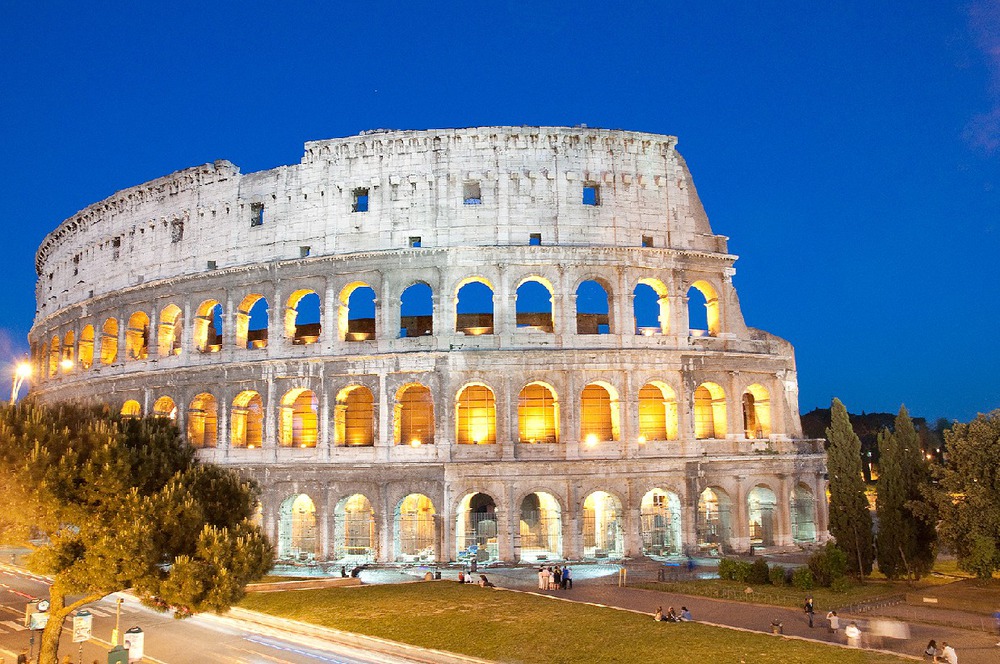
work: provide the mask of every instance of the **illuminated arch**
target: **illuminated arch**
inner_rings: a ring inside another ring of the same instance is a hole
[[[765,485],[761,484],[752,488],[747,497],[747,509],[751,544],[768,547],[775,545],[775,532],[777,513],[777,500],[773,491]]]
[[[101,341],[100,354],[101,363],[105,365],[111,365],[116,361],[118,352],[118,339],[119,327],[118,320],[114,318],[109,318],[103,323]]]
[[[58,371],[61,358],[61,343],[59,335],[54,335],[51,340],[48,365],[48,377],[51,378],[56,376]]]
[[[726,402],[725,392],[718,384],[710,382],[704,382],[694,391],[694,415],[695,435],[696,439],[714,439],[723,438],[727,435]]]
[[[643,555],[662,556],[675,555],[682,552],[682,528],[681,505],[678,494],[658,488],[654,488],[643,496],[640,506],[640,529]]]
[[[731,534],[731,500],[725,491],[716,487],[708,487],[699,495],[696,529],[699,549],[703,552],[715,555],[728,551]]]
[[[620,434],[619,403],[617,391],[608,383],[600,381],[586,385],[581,394],[580,418],[581,426],[581,439],[589,445],[604,441],[618,441]]]
[[[79,363],[82,369],[87,370],[93,366],[95,332],[93,324],[88,324],[82,329],[79,344]]]
[[[354,447],[374,445],[374,398],[371,391],[366,387],[358,385],[354,385],[342,389],[336,398],[335,415],[335,438],[337,446],[347,446]]]
[[[160,313],[157,338],[158,354],[163,357],[180,354],[182,341],[182,325],[180,319],[182,313],[181,308],[174,304],[167,304]]]
[[[524,386],[520,392],[518,400],[519,443],[559,443],[559,406],[555,391],[551,386],[545,383],[536,381]]]
[[[515,311],[516,327],[550,333],[554,332],[552,294],[553,290],[552,284],[545,278],[536,275],[524,278],[515,290]]]
[[[176,420],[177,416],[177,408],[173,399],[168,396],[162,396],[155,401],[153,409],[153,416],[172,420]]]
[[[217,436],[218,410],[217,401],[211,393],[201,393],[192,400],[189,406],[187,416],[187,425],[188,441],[193,447],[202,448],[213,448],[217,446]]]
[[[583,505],[583,550],[584,558],[595,559],[621,559],[624,555],[624,535],[625,529],[622,505],[619,497],[604,491],[594,491],[587,496]]]
[[[206,353],[220,352],[222,347],[223,323],[223,307],[217,300],[209,299],[199,304],[194,322],[194,330],[193,334],[195,347],[199,352]]]
[[[609,294],[610,290],[601,280],[591,279],[580,283],[576,290],[576,314],[577,334],[609,334],[613,332],[610,315],[611,306]]]
[[[493,391],[485,385],[480,383],[465,385],[460,391],[456,399],[456,440],[458,444],[496,444],[496,420],[495,397]]]
[[[706,315],[707,330],[708,335],[713,337],[718,336],[721,331],[720,322],[719,297],[715,288],[708,282],[704,280],[698,280],[692,284],[688,291],[689,303],[689,321],[693,318],[697,321],[698,317],[691,315],[692,307],[697,306],[698,301],[691,301],[691,290],[693,289],[699,292],[704,299],[704,304]],[[691,336],[698,336],[694,333],[700,330],[691,329]]]
[[[364,341],[376,339],[376,297],[374,289],[367,283],[358,281],[350,283],[342,289],[339,298],[338,324],[339,338],[346,341]]]
[[[486,563],[499,561],[497,510],[495,500],[487,493],[473,492],[464,496],[456,509],[456,526],[455,530],[457,558],[461,562],[469,562]]]
[[[676,440],[678,436],[678,410],[675,392],[670,386],[658,381],[653,381],[644,385],[639,391],[639,433],[641,441],[654,440]]]
[[[261,447],[263,438],[263,421],[264,411],[262,397],[257,391],[247,390],[238,394],[233,402],[231,421],[231,447],[252,449]]]
[[[639,280],[633,291],[633,315],[635,323],[635,334],[647,336],[669,333],[669,300],[667,287],[661,280],[653,278],[644,278]]]
[[[124,418],[133,419],[140,418],[142,414],[141,410],[141,406],[137,400],[128,400],[124,402],[120,411],[120,415]]]
[[[394,444],[412,445],[434,444],[434,437],[435,429],[433,396],[429,388],[419,384],[409,384],[403,386],[397,391],[394,412]]]
[[[235,320],[235,347],[242,349],[262,349],[267,347],[268,337],[268,325],[269,319],[267,299],[263,295],[257,294],[251,294],[244,297],[237,309]]]
[[[301,289],[294,292],[288,297],[285,314],[285,333],[287,338],[291,339],[294,345],[306,345],[315,343],[319,340],[321,333],[321,300],[315,291],[307,289]]]
[[[280,511],[277,556],[279,560],[285,560],[307,562],[315,559],[317,542],[316,533],[316,513],[315,504],[307,494],[298,494],[289,497],[282,503]]]
[[[561,507],[558,500],[549,493],[540,491],[525,495],[519,506],[519,528],[521,543],[520,561],[525,562],[536,562],[540,560],[558,559],[562,557],[562,534]]]
[[[334,511],[334,555],[337,560],[352,564],[361,564],[375,561],[377,557],[376,521],[374,511],[368,498],[362,494],[358,493],[339,500]]]
[[[137,311],[130,316],[126,330],[125,340],[126,360],[144,360],[148,358],[149,338],[149,317],[145,312]]]
[[[744,431],[747,439],[766,439],[772,434],[771,421],[771,411],[769,394],[766,388],[759,384],[753,384],[746,388],[742,396]]]
[[[414,493],[405,497],[396,507],[394,523],[395,560],[401,562],[433,562],[435,558],[436,529],[435,524],[435,509],[431,500],[423,494]]]
[[[456,318],[455,325],[455,330],[471,336],[486,335],[494,334],[494,290],[492,284],[484,278],[476,276],[467,278],[459,283],[455,291]]]
[[[418,282],[411,285],[404,290],[400,299],[400,337],[418,337],[433,335],[433,292],[430,286],[424,282]]]
[[[282,397],[280,412],[280,442],[283,447],[311,448],[316,446],[318,437],[318,411],[316,395],[310,390],[305,388],[297,388],[289,391]]]
[[[75,336],[74,331],[70,330],[65,333],[63,344],[62,358],[60,362],[60,367],[63,373],[68,373],[72,372],[76,365],[75,358]]]

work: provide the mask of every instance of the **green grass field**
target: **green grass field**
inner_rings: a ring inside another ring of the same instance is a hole
[[[250,595],[240,604],[243,608],[382,638],[504,662],[551,664],[567,663],[720,662],[755,664],[760,662],[861,664],[906,661],[890,656],[689,623],[655,623],[650,616],[443,581],[380,586],[282,592]]]

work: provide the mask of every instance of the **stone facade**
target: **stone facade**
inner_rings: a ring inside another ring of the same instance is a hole
[[[825,459],[821,442],[801,439],[793,348],[787,341],[745,325],[733,283],[735,257],[711,228],[674,137],[584,128],[496,128],[368,132],[360,136],[307,143],[301,164],[246,174],[225,160],[195,167],[120,192],[72,216],[46,237],[36,255],[38,312],[30,336],[35,371],[34,396],[43,401],[103,401],[126,413],[173,416],[206,461],[238,467],[263,486],[260,520],[284,558],[302,560],[532,560],[788,547],[827,539]],[[707,329],[691,330],[688,297],[698,300]]]

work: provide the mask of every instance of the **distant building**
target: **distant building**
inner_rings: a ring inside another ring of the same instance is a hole
[[[583,128],[485,127],[453,130],[367,132],[357,137],[308,142],[301,163],[246,175],[226,160],[191,168],[117,193],[64,221],[43,242],[36,256],[38,312],[30,336],[38,400],[103,401],[126,414],[172,417],[205,461],[239,468],[264,488],[259,519],[285,561],[394,561],[594,559],[806,545],[827,539],[825,460],[821,441],[802,439],[793,348],[787,341],[745,325],[732,281],[735,258],[711,228],[674,136]],[[779,264],[775,280],[794,278]]]

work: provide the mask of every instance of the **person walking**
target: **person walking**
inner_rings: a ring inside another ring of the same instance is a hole
[[[804,606],[804,610],[807,615],[808,619],[809,627],[812,628],[815,609],[813,599],[811,596],[806,599]]]
[[[829,623],[829,629],[832,634],[837,634],[839,629],[839,617],[835,610],[831,610],[826,617]]]
[[[853,620],[844,631],[847,638],[848,644],[851,647],[860,648],[861,630]]]

